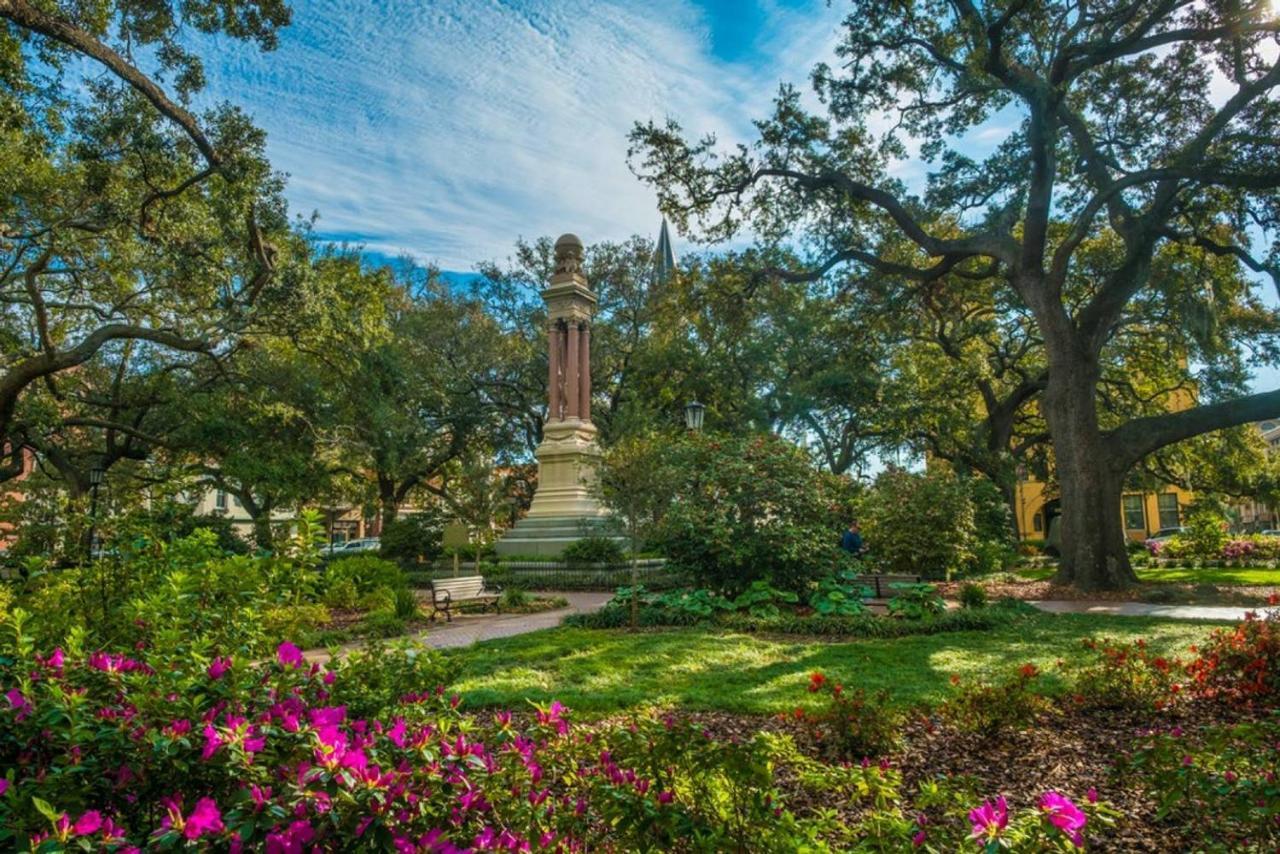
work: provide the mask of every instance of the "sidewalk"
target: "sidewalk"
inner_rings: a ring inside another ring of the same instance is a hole
[[[468,646],[481,641],[517,635],[557,626],[564,617],[576,613],[588,613],[599,610],[614,594],[603,592],[547,592],[536,594],[548,597],[560,596],[568,601],[568,607],[534,614],[458,614],[450,624],[442,617],[426,632],[407,637],[430,647],[443,649]],[[303,652],[307,660],[322,663],[330,659],[327,650],[314,649]],[[353,642],[340,648],[339,655],[363,647],[363,642]]]
[[[1077,601],[1051,600],[1047,601],[1030,601],[1032,605],[1044,611],[1057,614],[1074,613],[1131,616],[1155,617],[1168,619],[1242,621],[1246,612],[1253,611],[1261,615],[1266,610],[1265,606],[1219,606],[1163,605],[1148,603],[1132,602]]]

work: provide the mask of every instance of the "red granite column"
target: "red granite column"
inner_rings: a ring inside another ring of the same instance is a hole
[[[565,415],[565,419],[574,419],[579,417],[579,338],[576,324],[570,323],[566,329],[567,339],[567,353],[565,361],[564,394],[567,403]]]
[[[560,385],[562,334],[561,325],[559,321],[552,323],[548,331],[549,363],[548,392],[548,414],[547,418],[548,422],[561,420],[561,400]]]
[[[581,420],[589,422],[591,418],[591,378],[590,355],[590,325],[584,321],[579,328],[579,333],[581,338],[580,353],[579,386],[578,392],[580,399],[579,408]]]

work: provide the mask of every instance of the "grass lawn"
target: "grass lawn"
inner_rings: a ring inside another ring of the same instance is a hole
[[[469,705],[523,706],[525,700],[559,700],[579,712],[604,713],[653,704],[679,706],[686,709],[760,713],[787,711],[810,701],[805,689],[810,672],[820,670],[847,686],[889,690],[893,703],[904,706],[936,702],[946,697],[949,676],[1011,675],[1017,666],[1030,661],[1047,670],[1077,651],[1082,638],[1104,635],[1125,639],[1147,638],[1153,649],[1165,654],[1185,654],[1187,646],[1202,640],[1212,624],[1139,618],[1086,615],[1036,615],[992,631],[951,633],[886,640],[832,641],[770,638],[689,629],[639,632],[559,628],[487,642],[452,653],[461,661],[462,675],[456,686]]]
[[[1222,585],[1280,585],[1280,569],[1233,567],[1191,568],[1184,567],[1172,568],[1136,567],[1135,571],[1140,581],[1147,583],[1200,583]],[[1057,571],[1054,567],[1026,567],[1015,570],[1018,576],[1031,580],[1047,580]]]

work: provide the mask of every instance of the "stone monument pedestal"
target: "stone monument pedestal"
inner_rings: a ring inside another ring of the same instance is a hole
[[[593,492],[600,452],[596,442],[597,431],[590,418],[591,391],[590,376],[590,322],[597,301],[582,273],[583,244],[577,237],[568,233],[557,240],[555,247],[556,271],[542,296],[547,306],[549,361],[548,386],[548,412],[543,431],[543,438],[535,452],[539,465],[538,483],[529,512],[495,544],[498,555],[556,556],[569,544],[586,536],[603,533],[608,515]]]

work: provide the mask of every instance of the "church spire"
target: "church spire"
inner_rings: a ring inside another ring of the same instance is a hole
[[[674,273],[676,269],[676,261],[665,217],[663,217],[655,253],[655,269],[657,280],[665,283]]]

